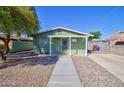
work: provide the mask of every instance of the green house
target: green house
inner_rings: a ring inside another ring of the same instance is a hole
[[[56,28],[42,32],[38,33],[33,35],[33,39],[34,51],[36,54],[49,54],[50,56],[53,55],[70,55],[68,56],[75,55],[87,55],[87,49],[88,37],[92,35],[81,32],[66,28],[60,27],[58,27]]]

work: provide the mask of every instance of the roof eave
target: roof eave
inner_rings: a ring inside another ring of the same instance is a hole
[[[43,31],[42,32],[33,34],[33,35],[37,35],[40,34],[54,30],[61,29],[70,31],[84,35],[89,36],[87,37],[92,36],[93,36],[93,35],[82,32],[81,32],[74,30],[62,27],[57,27],[49,30]]]

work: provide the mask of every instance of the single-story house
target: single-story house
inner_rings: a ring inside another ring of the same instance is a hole
[[[11,37],[11,39],[9,43],[10,52],[18,52],[28,50],[32,50],[33,48],[33,41],[32,43],[33,40],[28,38],[18,37]],[[4,50],[5,48],[4,42],[1,40],[0,41],[0,50]],[[4,39],[4,36],[0,36],[3,37]]]
[[[52,29],[38,33],[33,35],[33,39],[34,51],[36,54],[49,54],[51,57],[51,55],[55,55],[58,54],[56,55],[62,54],[71,56],[72,55],[80,54],[83,55],[87,55],[87,51],[88,37],[93,35],[91,35],[86,33],[85,33],[70,29],[62,27],[59,27]]]
[[[124,45],[124,32],[122,31],[120,31],[107,38],[107,40],[111,41],[110,42],[110,45]]]

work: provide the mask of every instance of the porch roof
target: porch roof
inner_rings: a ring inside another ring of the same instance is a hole
[[[74,37],[81,38],[85,38],[89,36],[79,36],[71,35],[73,36],[61,35],[51,35],[47,37]]]
[[[86,33],[75,30],[74,30],[67,28],[61,27],[57,27],[49,30],[43,31],[42,32],[33,34],[34,35],[41,34],[47,32],[53,31],[59,29],[65,30],[69,32],[72,32],[77,33],[81,35],[89,36],[93,36],[93,35]]]

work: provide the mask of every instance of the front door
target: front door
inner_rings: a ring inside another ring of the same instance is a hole
[[[62,38],[62,54],[67,54],[68,46],[68,38]]]

